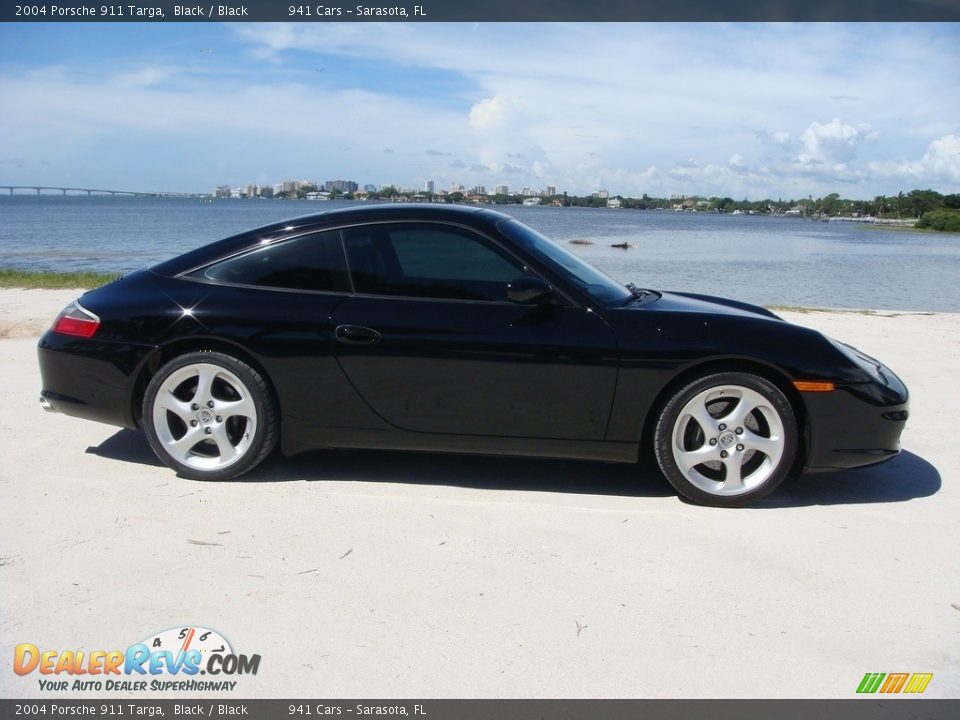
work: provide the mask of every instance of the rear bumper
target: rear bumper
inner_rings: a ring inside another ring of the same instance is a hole
[[[40,404],[47,410],[132,429],[137,428],[136,413],[133,404],[135,381],[140,369],[154,351],[154,346],[99,341],[58,335],[49,331],[38,342],[38,358],[42,381]]]
[[[901,381],[890,372],[887,384],[871,383],[846,386],[829,393],[804,393],[809,419],[808,448],[806,469],[811,472],[862,467],[886,461],[900,453],[900,439],[909,415],[908,391]]]

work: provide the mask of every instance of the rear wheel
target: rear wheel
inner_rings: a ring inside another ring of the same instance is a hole
[[[663,473],[680,494],[700,504],[727,507],[747,505],[773,491],[786,477],[792,465],[798,446],[798,427],[791,405],[782,391],[766,379],[749,373],[720,373],[700,378],[680,390],[663,408],[656,428],[655,449],[658,462]]]
[[[151,447],[162,461],[183,476],[194,479],[222,480],[236,477],[250,470],[265,458],[277,442],[277,424],[275,403],[264,378],[247,364],[231,356],[216,352],[194,352],[175,358],[160,368],[147,387],[143,405],[143,423]]]

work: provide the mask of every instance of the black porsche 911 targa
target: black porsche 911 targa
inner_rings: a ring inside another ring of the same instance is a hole
[[[536,456],[635,463],[643,451],[652,451],[664,475],[680,494],[696,502],[720,506],[741,506],[768,494],[790,473],[869,465],[895,456],[907,415],[908,392],[900,380],[882,363],[817,331],[789,324],[761,307],[692,293],[662,292],[621,285],[515,219],[492,210],[460,207],[383,205],[328,212],[258,228],[137,271],[88,293],[64,309],[38,343],[44,408],[145,432],[158,457],[184,477],[227,480],[251,470],[278,445],[285,455],[323,446]]]

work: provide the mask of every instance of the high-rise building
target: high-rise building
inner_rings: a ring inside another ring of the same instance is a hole
[[[341,180],[327,180],[324,185],[324,189],[328,192],[335,190],[345,193],[350,193],[354,192],[358,189],[358,185],[355,181]]]
[[[555,186],[547,186],[546,189],[545,194],[548,196],[554,196],[557,194]]]
[[[218,198],[229,198],[231,195],[231,187],[228,185],[216,186],[214,193],[214,196]]]
[[[494,194],[499,195],[509,195],[509,187],[505,184],[501,185],[496,185],[494,189]]]

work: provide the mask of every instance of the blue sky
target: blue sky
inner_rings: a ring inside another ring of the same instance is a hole
[[[459,24],[272,23],[268,24],[36,24],[0,24],[0,184],[81,185],[122,189],[210,191],[217,184],[277,183],[285,179],[352,179],[360,183],[418,186],[430,178],[441,189],[453,184],[542,188],[549,184],[579,195],[603,188],[624,195],[721,194],[741,198],[822,196],[831,192],[862,199],[921,187],[960,193],[960,25],[925,24]]]

